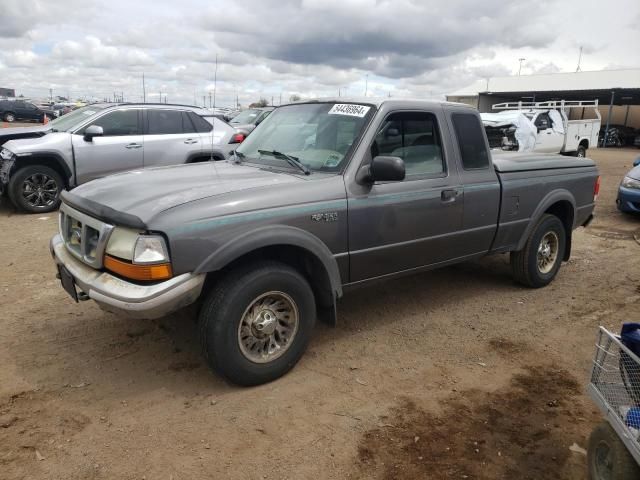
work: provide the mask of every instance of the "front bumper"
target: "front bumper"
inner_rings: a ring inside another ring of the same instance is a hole
[[[50,249],[56,264],[64,266],[73,276],[78,288],[97,303],[104,310],[132,318],[151,319],[158,318],[167,315],[193,303],[197,300],[202,290],[205,279],[205,274],[194,275],[189,273],[183,274],[166,281],[151,285],[141,285],[129,282],[108,273],[89,267],[68,252],[59,234],[51,238]]]
[[[634,189],[630,189],[625,187],[619,186],[618,196],[616,202],[619,210],[625,212],[629,212],[640,213],[640,190]]]

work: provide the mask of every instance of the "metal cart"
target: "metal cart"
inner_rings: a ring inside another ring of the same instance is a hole
[[[594,428],[590,437],[587,456],[590,480],[640,480],[640,358],[621,342],[620,337],[600,326],[596,347],[588,393],[602,412],[606,420]]]

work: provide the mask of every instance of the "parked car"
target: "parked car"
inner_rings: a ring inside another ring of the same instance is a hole
[[[146,167],[225,159],[235,147],[235,130],[223,121],[210,117],[202,118],[209,112],[190,106],[159,104],[96,104],[79,109],[52,122],[48,130],[29,131],[37,138],[10,140],[5,143],[0,153],[0,192],[5,190],[16,208],[32,213],[47,212],[57,208],[61,191],[109,174]]]
[[[57,113],[54,109],[40,106],[38,106],[28,101],[22,100],[0,100],[0,119],[6,122],[11,123],[18,120],[27,120],[43,122],[45,115],[50,119],[57,117]]]
[[[619,187],[616,203],[619,210],[626,213],[640,213],[640,156],[633,163],[634,167],[625,175]]]
[[[260,124],[273,111],[275,107],[262,107],[260,108],[251,108],[241,112],[230,119],[229,124],[233,127],[240,133],[246,136],[254,130],[256,126]]]
[[[588,148],[598,148],[598,133],[601,121],[597,101],[548,101],[546,102],[510,102],[493,105],[493,109],[501,111],[497,113],[482,113],[481,115],[491,148],[509,151],[551,153],[560,153],[584,158]],[[595,118],[576,120],[569,120],[568,111],[573,108],[589,109]]]
[[[302,355],[312,333],[317,312],[335,323],[337,299],[350,288],[497,253],[510,252],[514,279],[528,287],[543,287],[551,282],[571,253],[572,229],[589,224],[599,189],[599,177],[594,161],[552,155],[503,153],[491,156],[478,112],[470,107],[451,103],[370,98],[349,101],[341,97],[280,106],[236,149],[232,160],[124,173],[88,183],[71,192],[63,192],[59,233],[52,238],[51,249],[64,289],[76,300],[94,299],[104,310],[139,318],[158,318],[193,303],[199,306],[199,331],[206,359],[213,369],[233,382],[247,386],[271,381],[291,369]]]

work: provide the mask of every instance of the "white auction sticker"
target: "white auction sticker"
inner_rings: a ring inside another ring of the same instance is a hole
[[[364,117],[370,109],[370,107],[361,105],[351,104],[335,104],[327,114],[335,114],[352,116],[359,117]]]

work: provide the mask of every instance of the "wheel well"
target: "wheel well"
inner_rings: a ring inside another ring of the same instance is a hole
[[[273,245],[260,248],[243,255],[229,263],[222,269],[216,272],[210,272],[207,276],[204,288],[208,289],[223,274],[241,265],[267,259],[279,261],[293,267],[305,276],[313,291],[317,304],[322,307],[331,307],[335,301],[328,272],[321,261],[314,254],[303,248],[291,245]]]
[[[589,143],[587,139],[584,139],[580,141],[579,146],[583,146],[585,149],[589,149],[588,148]]]
[[[545,213],[553,215],[560,219],[564,226],[566,234],[566,246],[564,258],[565,261],[569,260],[571,251],[571,241],[573,228],[574,214],[573,206],[568,200],[563,200],[555,203],[548,208]]]
[[[70,181],[70,174],[63,167],[58,159],[54,157],[42,156],[35,157],[20,158],[14,165],[12,175],[13,175],[23,168],[28,166],[39,165],[45,166],[53,169],[60,175],[64,182],[64,186],[68,189]]]

